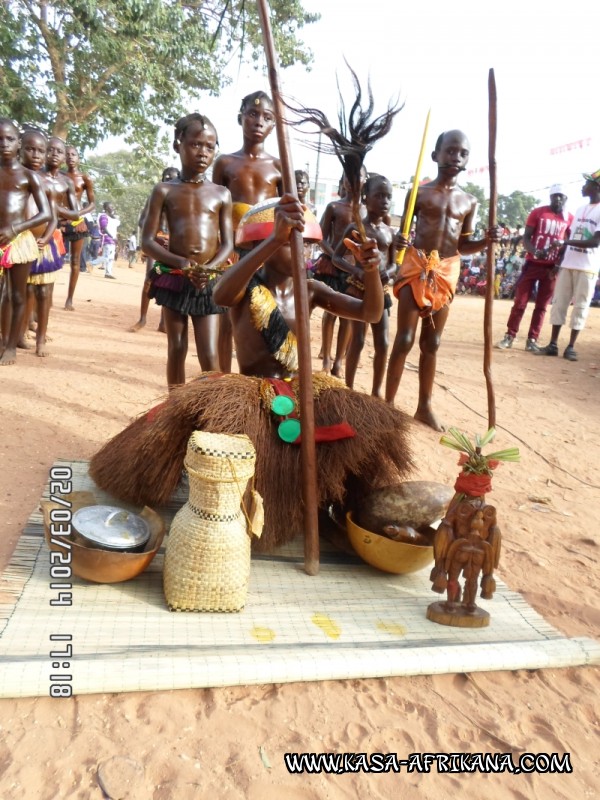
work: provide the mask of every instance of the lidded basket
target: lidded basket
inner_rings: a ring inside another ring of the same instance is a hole
[[[166,601],[171,610],[218,611],[239,611],[246,602],[250,569],[250,531],[243,503],[243,495],[254,473],[256,453],[251,440],[245,435],[218,434],[195,430],[189,439],[184,463],[189,476],[189,499],[173,519],[166,546],[163,576],[163,585]]]

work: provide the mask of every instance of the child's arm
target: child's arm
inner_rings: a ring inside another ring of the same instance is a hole
[[[225,172],[227,164],[226,156],[221,156],[215,161],[213,168],[212,177],[211,179],[213,183],[225,186],[227,186],[225,179]]]
[[[381,269],[384,283],[388,283],[394,279],[398,271],[398,267],[395,262],[396,249],[394,243],[394,237],[392,231],[392,239],[388,247],[385,255],[385,259],[382,259]]]
[[[149,198],[147,212],[143,223],[142,234],[142,246],[146,255],[169,266],[180,269],[187,269],[191,263],[190,259],[176,254],[165,248],[155,239],[160,227],[162,213],[171,185],[167,183],[157,183],[154,188]]]
[[[292,195],[286,194],[281,199],[275,210],[275,221],[274,232],[246,255],[228,269],[219,279],[213,289],[213,301],[218,305],[230,307],[236,306],[244,297],[248,284],[256,271],[262,266],[266,259],[273,255],[280,247],[288,242],[293,229],[304,231],[304,214],[302,206]]]
[[[57,206],[57,214],[62,218],[70,220],[77,220],[82,217],[82,213],[79,208],[74,186],[72,180],[65,175],[63,175],[66,181],[67,186],[66,193],[68,208]]]
[[[322,251],[331,257],[333,257],[334,252],[330,242],[333,230],[334,212],[334,207],[333,203],[329,203],[326,208],[321,219],[320,223],[323,239],[318,245]]]
[[[84,184],[87,202],[86,206],[80,209],[79,212],[82,217],[90,213],[95,210],[95,195],[93,183],[88,175],[83,175],[83,182]]]
[[[220,246],[211,260],[204,265],[208,269],[216,269],[222,267],[233,251],[233,235],[232,212],[232,204],[231,195],[228,189],[222,188],[223,202],[220,209],[219,216],[219,232]]]
[[[478,240],[471,240],[470,237],[473,234],[477,207],[477,200],[473,198],[471,209],[463,221],[462,228],[458,244],[458,252],[462,254],[468,255],[479,252],[487,247],[491,243],[500,242],[502,233],[500,225],[488,230],[485,238]]]
[[[366,243],[359,244],[349,239],[345,239],[345,246],[353,255],[361,267],[361,277],[364,283],[365,289],[363,298],[359,299],[335,291],[321,282],[317,281],[310,281],[312,293],[312,304],[320,307],[339,317],[371,323],[377,323],[381,319],[384,309],[384,300],[383,289],[380,273],[381,254],[374,239],[368,239]]]
[[[354,252],[348,247],[347,242],[352,240],[348,238],[353,235],[356,228],[354,224],[350,224],[344,232],[333,254],[332,259],[334,266],[343,271],[362,279],[362,269],[352,264],[343,257],[346,252]]]
[[[55,197],[55,193],[49,190],[47,196],[51,212],[51,219],[42,236],[37,241],[38,247],[41,249],[47,245],[51,239],[57,227],[58,221]]]
[[[393,241],[393,261],[395,262],[398,251],[407,249],[410,245],[410,241],[408,237],[412,228],[413,221],[418,214],[417,211],[419,199],[419,193],[418,190],[415,204],[408,228],[409,234],[406,238],[402,233],[406,228],[405,222],[406,224],[408,213],[408,208],[410,200],[410,191],[406,194],[404,208],[399,229],[395,235]]]
[[[28,170],[24,170],[28,173],[29,189],[38,208],[38,213],[31,218],[10,224],[4,229],[0,229],[0,246],[4,246],[8,244],[13,240],[21,233],[48,222],[51,220],[51,211],[48,199],[39,176]]]

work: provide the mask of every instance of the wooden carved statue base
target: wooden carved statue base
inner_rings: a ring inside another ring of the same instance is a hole
[[[428,607],[426,618],[439,624],[471,628],[488,626],[490,619],[488,612],[478,608],[475,601],[481,575],[481,598],[491,599],[496,587],[493,572],[499,561],[501,534],[496,522],[496,508],[485,504],[485,497],[470,497],[451,504],[436,533],[434,544],[435,564],[431,572],[432,590],[438,593],[447,592],[447,600],[433,603]],[[461,591],[460,576],[465,580]]]
[[[476,606],[472,612],[468,610],[461,604],[451,604],[441,601],[432,603],[428,606],[426,617],[430,620],[439,624],[466,628],[487,627],[490,621],[490,616],[488,612]]]

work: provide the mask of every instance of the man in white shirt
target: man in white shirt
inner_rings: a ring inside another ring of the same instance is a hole
[[[128,260],[129,268],[133,268],[133,264],[136,259],[137,249],[137,241],[136,236],[134,232],[128,237]]]
[[[102,238],[102,242],[103,256],[105,264],[105,278],[116,279],[112,272],[116,251],[117,237],[117,232],[120,225],[120,221],[115,212],[113,204],[109,201],[103,203],[103,213],[99,214],[98,222]]]
[[[569,343],[563,354],[564,358],[570,361],[577,361],[578,357],[574,346],[580,331],[584,328],[600,268],[600,169],[591,174],[583,174],[585,181],[581,191],[583,196],[589,198],[589,203],[577,209],[571,227],[570,238],[564,242],[562,259],[554,296],[550,319],[552,326],[551,341],[547,346],[539,349],[536,354],[558,356],[558,340],[561,328],[565,324],[569,305],[573,301],[570,319],[571,334]]]

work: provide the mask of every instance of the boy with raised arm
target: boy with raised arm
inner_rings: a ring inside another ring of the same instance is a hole
[[[242,220],[238,234],[238,241],[249,242],[258,241],[255,247],[222,275],[214,289],[215,303],[230,307],[238,362],[241,374],[282,378],[290,377],[297,372],[297,355],[291,354],[287,335],[290,331],[295,343],[296,323],[292,273],[292,259],[289,238],[292,229],[305,230],[304,207],[291,195],[284,195],[276,206],[271,205],[270,212],[259,207],[249,212]],[[383,291],[379,273],[380,255],[375,241],[371,240],[361,246],[348,239],[346,245],[360,262],[364,272],[365,288],[364,297],[360,299],[344,295],[317,281],[308,280],[307,285],[310,310],[320,307],[336,315],[366,322],[378,322],[383,312]],[[253,220],[252,216],[270,218],[273,222],[257,222],[264,226],[261,230]],[[270,228],[272,232],[265,238],[263,231]],[[318,224],[310,223],[319,233]],[[255,241],[252,232],[254,227],[257,231]],[[269,321],[268,325],[263,324],[266,317]]]

